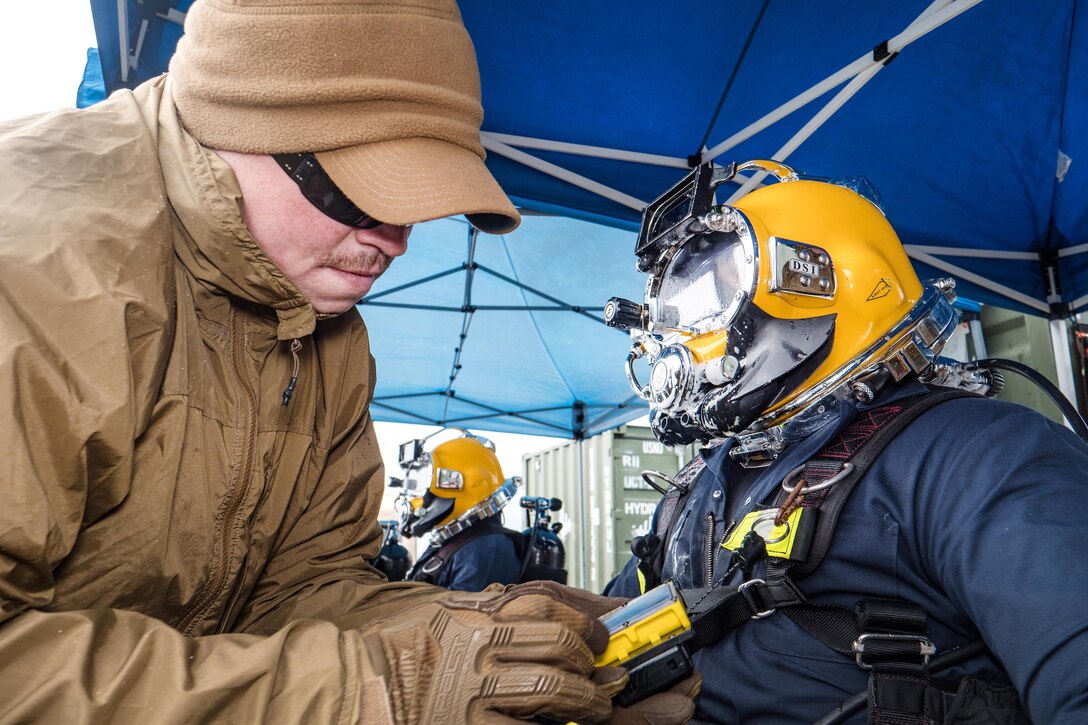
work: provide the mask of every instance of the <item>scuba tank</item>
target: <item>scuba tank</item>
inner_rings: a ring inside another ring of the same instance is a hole
[[[399,523],[395,520],[380,520],[380,524],[384,533],[382,546],[375,558],[369,562],[372,566],[385,575],[390,582],[396,582],[403,581],[412,565],[411,557],[408,551],[400,542]]]
[[[519,581],[551,580],[566,585],[568,575],[565,566],[565,549],[558,535],[562,527],[561,523],[551,523],[550,513],[562,509],[561,499],[537,497],[521,497],[520,506],[527,510],[527,521],[530,526],[521,533],[526,541]],[[528,522],[530,515],[534,520]]]

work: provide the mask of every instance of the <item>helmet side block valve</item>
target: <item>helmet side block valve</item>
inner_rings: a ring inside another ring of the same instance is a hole
[[[640,329],[644,327],[645,311],[645,306],[633,301],[618,297],[611,297],[604,307],[604,320],[608,326],[620,329]]]
[[[872,403],[881,389],[885,386],[892,376],[892,372],[883,365],[874,370],[861,375],[850,385],[851,394],[855,400],[863,404]]]

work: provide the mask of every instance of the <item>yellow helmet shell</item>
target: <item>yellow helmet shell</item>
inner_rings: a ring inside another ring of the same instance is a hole
[[[502,484],[504,479],[496,453],[475,437],[462,437],[437,445],[431,454],[434,466],[434,472],[429,490],[436,498],[453,499],[454,505],[450,513],[434,525],[440,525],[453,521],[496,491]]]
[[[850,363],[902,320],[922,297],[923,289],[898,237],[880,210],[871,202],[848,188],[825,182],[801,180],[774,184],[752,192],[732,205],[746,216],[754,233],[759,256],[759,275],[752,301],[771,316],[789,321],[831,314],[836,314],[833,343],[829,355],[809,377],[774,408],[780,407]],[[834,294],[830,296],[812,296],[775,288],[772,246],[777,238],[819,247],[828,253],[833,270]]]

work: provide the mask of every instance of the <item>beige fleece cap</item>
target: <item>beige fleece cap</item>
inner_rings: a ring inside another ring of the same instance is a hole
[[[517,227],[520,216],[486,167],[479,133],[483,115],[475,52],[454,0],[197,0],[187,12],[184,34],[169,65],[178,113],[187,130],[206,147],[249,153],[313,152],[336,185],[363,211],[389,224],[410,224],[461,214],[482,231],[501,234]]]

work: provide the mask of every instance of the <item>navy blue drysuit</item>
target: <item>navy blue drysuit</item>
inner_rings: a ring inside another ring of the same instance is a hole
[[[890,443],[855,488],[844,507],[830,548],[819,569],[798,584],[811,602],[851,607],[862,597],[899,598],[925,607],[930,637],[940,652],[982,638],[999,660],[1035,723],[1088,723],[1088,447],[1069,430],[1022,406],[990,399],[968,398],[944,402],[924,413]],[[778,614],[748,622],[695,656],[704,680],[696,717],[711,722],[752,724],[813,721],[867,686],[867,672],[801,629],[789,616]],[[731,552],[722,548],[730,475],[739,475],[727,442],[703,453],[708,466],[700,475],[669,538],[664,574],[686,588],[707,586],[707,552],[713,552],[714,579],[727,569]],[[855,409],[846,403],[826,424],[789,445],[777,460],[754,479],[738,504],[733,521],[772,497],[786,473],[815,455],[845,426]],[[954,682],[966,675],[1007,683],[994,660],[983,657],[934,676]],[[639,594],[633,559],[620,575],[610,593],[616,597]],[[912,382],[886,392],[872,407],[925,391]],[[743,579],[739,569],[726,583],[735,585]],[[865,710],[848,722],[865,722]],[[762,564],[751,575],[761,577]]]
[[[453,552],[439,571],[433,583],[452,590],[467,591],[481,591],[492,583],[509,584],[518,582],[522,562],[517,553],[513,541],[495,516],[480,522],[451,538],[445,545],[454,545],[460,537],[471,536],[469,540]],[[420,559],[421,563],[431,552],[431,548]]]

